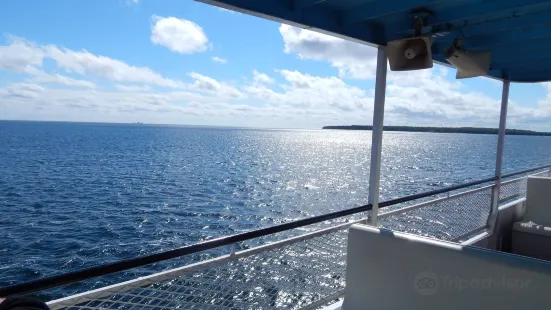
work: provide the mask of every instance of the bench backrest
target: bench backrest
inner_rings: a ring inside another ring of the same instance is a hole
[[[354,225],[349,229],[345,296],[343,306],[343,310],[378,309],[494,309],[547,309],[551,304],[551,266],[550,262],[480,248],[463,246],[457,244],[361,225]]]
[[[526,205],[525,214],[523,218],[523,222],[530,221],[537,223],[537,224],[551,227],[551,178],[547,177],[528,177],[527,182]]]

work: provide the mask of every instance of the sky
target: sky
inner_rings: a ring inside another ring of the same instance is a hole
[[[121,122],[283,128],[319,128],[326,125],[372,124],[376,48],[188,0],[137,0],[41,1],[19,0],[0,2],[0,119],[105,122]],[[384,125],[498,127],[502,82],[485,78],[456,80],[454,68],[436,65],[430,70],[388,73]],[[512,84],[509,103],[508,128],[551,131],[551,84]]]

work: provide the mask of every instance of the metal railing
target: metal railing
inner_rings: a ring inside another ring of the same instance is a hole
[[[485,227],[491,210],[491,199],[492,191],[495,185],[490,185],[426,202],[412,206],[407,207],[379,215],[381,219],[380,225],[385,228],[425,236],[429,236],[443,240],[456,241],[462,237],[480,228]]]
[[[232,250],[227,254],[162,272],[49,302],[52,309],[129,309],[133,308],[240,309],[298,308],[310,309],[318,307],[340,296],[343,292],[346,261],[347,228],[355,223],[367,220],[356,217],[372,208],[370,204],[358,207],[204,242],[168,251],[5,287],[0,289],[0,296],[32,293],[113,274],[188,255],[229,246]],[[495,185],[484,186],[460,193],[448,194],[459,190],[471,188],[492,182],[498,179],[495,177],[395,199],[379,203],[380,209],[440,195],[447,194],[443,197],[379,214],[382,227],[448,240],[456,240],[484,228],[491,208],[491,192]],[[332,220],[347,218],[350,222],[245,250],[237,250],[236,244]],[[521,197],[525,191],[526,177],[501,182],[500,201],[508,201]],[[510,177],[549,168],[549,165],[506,175]]]
[[[156,309],[172,308],[195,309],[250,309],[295,308],[311,309],[339,297],[344,287],[346,260],[347,228],[360,221],[356,221],[246,250],[228,254],[208,260],[82,294],[54,301],[49,304],[52,309],[126,309],[129,305],[139,309],[152,307]]]

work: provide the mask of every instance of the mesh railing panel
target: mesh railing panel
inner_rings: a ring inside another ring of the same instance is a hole
[[[94,297],[71,298],[61,303],[56,302],[51,305],[53,309],[237,309],[296,309],[325,304],[333,300],[343,292],[345,281],[347,232],[349,224],[327,233],[314,233],[315,237],[303,240],[287,242],[278,242],[252,254],[239,258],[225,260],[215,264],[209,264],[166,279],[153,282],[140,282],[101,290],[101,294],[94,293]],[[382,217],[379,224],[384,228],[447,240],[457,240],[486,226],[491,208],[492,186],[444,198],[413,209]],[[502,185],[500,191],[500,203],[507,202],[524,196],[526,191],[526,178],[510,181]],[[245,249],[259,245],[266,241],[271,242],[273,237],[251,241],[248,246],[237,248]],[[297,232],[286,235],[291,238]],[[346,219],[351,220],[359,215]]]
[[[471,192],[435,202],[418,209],[415,209],[402,213],[381,218],[380,224],[382,227],[398,231],[437,238],[443,240],[453,240],[475,230],[485,226],[491,209],[491,198],[492,188],[485,189]]]
[[[520,178],[522,179],[513,180],[500,185],[500,202],[504,202],[524,197],[526,193],[527,183],[527,178]]]
[[[238,259],[216,266],[199,270],[167,280],[130,289],[126,286],[104,291],[103,296],[84,302],[80,299],[50,305],[55,309],[266,309],[297,309],[332,296],[344,288],[346,257],[347,227],[340,230]]]
[[[507,202],[516,199],[522,198],[526,196],[527,186],[527,176],[521,178],[505,181],[501,184],[500,189],[500,203]],[[547,170],[532,174],[529,176],[551,176],[548,170]]]

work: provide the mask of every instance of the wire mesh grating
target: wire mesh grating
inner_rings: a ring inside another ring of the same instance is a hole
[[[527,180],[528,176],[510,180],[509,180],[502,183],[500,187],[500,201],[501,203],[525,197],[527,189]],[[532,174],[529,176],[551,176],[550,171],[544,171]]]
[[[491,209],[491,201],[492,187],[488,187],[481,190],[477,190],[467,194],[452,196],[446,199],[442,199],[418,209],[415,209],[383,218],[380,222],[381,226],[388,229],[437,238],[443,240],[453,240],[462,236],[470,232],[485,226]]]
[[[119,287],[110,291],[106,289],[104,296],[85,301],[81,299],[50,305],[55,309],[234,309],[297,309],[320,300],[344,288],[347,232],[347,227],[340,230],[284,246],[270,249],[260,253],[234,260],[228,263],[182,275],[178,277],[134,288]]]
[[[254,241],[246,250],[238,251],[235,257],[227,256],[219,261],[202,265],[174,275],[157,279],[131,281],[127,284],[104,288],[92,294],[86,293],[50,303],[52,309],[252,309],[311,309],[315,305],[326,304],[342,294],[345,283],[347,232],[351,222],[325,231],[310,232],[311,237],[299,237],[293,242],[279,241],[258,247]],[[490,212],[493,185],[429,202],[420,207],[402,211],[381,218],[380,223],[384,228],[447,240],[453,240],[486,226]],[[526,190],[526,177],[505,182],[500,189],[500,203],[525,196]],[[246,252],[251,254],[241,255]]]
[[[504,202],[524,197],[526,193],[527,183],[527,178],[522,178],[520,179],[512,180],[505,183],[505,181],[500,187],[500,202]]]

